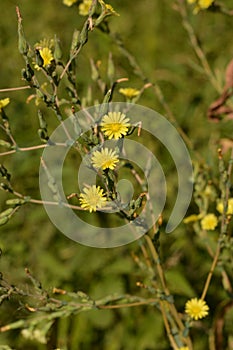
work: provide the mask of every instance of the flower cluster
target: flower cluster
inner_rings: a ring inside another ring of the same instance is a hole
[[[228,201],[227,205],[227,209],[226,214],[230,216],[231,215],[233,215],[233,198],[229,198]],[[217,207],[218,212],[221,214],[223,213],[224,209],[224,204],[222,202],[218,202]]]
[[[217,216],[213,213],[208,213],[204,215],[202,214],[197,214],[199,215],[194,214],[189,216],[184,219],[184,223],[187,224],[191,222],[200,221],[201,226],[202,230],[208,230],[210,231],[215,230],[218,224],[218,220]],[[233,198],[229,198],[227,202],[227,206],[226,215],[230,218],[233,214]],[[217,202],[216,210],[221,214],[223,214],[224,210],[224,204],[221,200]]]
[[[82,16],[86,16],[88,15],[92,4],[92,0],[82,0],[84,1],[80,3],[78,7],[79,11],[79,14]],[[104,11],[104,16],[113,15],[118,15],[118,14],[113,8],[110,4],[106,4],[103,0],[98,0],[98,1],[102,7],[103,13]],[[63,0],[63,4],[69,7],[78,2],[78,0]]]
[[[189,4],[193,4],[195,5],[193,13],[194,11],[195,15],[197,13],[201,10],[204,10],[209,8],[214,2],[214,0],[187,0]]]
[[[186,302],[185,309],[185,313],[195,320],[201,319],[207,316],[208,314],[209,308],[205,301],[201,299],[193,298],[192,299]]]
[[[109,112],[103,116],[100,124],[101,130],[107,139],[113,139],[117,140],[126,136],[130,126],[129,119],[126,115],[120,112]],[[91,212],[101,208],[106,205],[107,197],[103,189],[94,185],[93,186],[84,188],[83,193],[80,194],[79,200],[82,208]],[[114,170],[116,166],[119,161],[119,156],[116,151],[106,147],[99,150],[93,151],[91,158],[91,162],[93,166],[96,170],[108,170],[106,169]]]

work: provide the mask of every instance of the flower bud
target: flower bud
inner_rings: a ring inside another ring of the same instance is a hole
[[[1,219],[5,217],[9,217],[12,213],[14,209],[13,208],[9,208],[4,211],[0,213],[0,217]]]
[[[62,58],[62,52],[60,44],[60,40],[58,39],[56,35],[55,34],[54,43],[54,50],[53,55],[55,60],[58,61]]]
[[[27,56],[28,50],[29,52],[29,47],[27,41],[26,41],[24,33],[22,24],[22,20],[20,12],[18,7],[17,6],[16,10],[18,18],[18,48],[20,53],[26,56]]]
[[[71,46],[70,52],[70,56],[72,56],[74,54],[78,47],[79,43],[80,31],[79,31],[76,29],[75,29],[73,34]]]
[[[6,204],[9,205],[16,206],[20,205],[25,204],[26,200],[25,202],[25,199],[19,198],[13,198],[15,199],[10,199],[6,201]],[[9,209],[11,209],[10,207]]]

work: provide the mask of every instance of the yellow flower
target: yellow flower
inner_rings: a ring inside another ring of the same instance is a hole
[[[48,47],[45,47],[39,50],[39,51],[41,58],[42,56],[43,61],[43,65],[44,67],[50,64],[53,59],[54,59],[51,51]]]
[[[91,211],[90,212],[90,214],[93,210],[94,212],[98,209],[96,208],[101,208],[105,206],[107,198],[106,198],[104,192],[103,194],[103,189],[100,188],[100,186],[96,187],[97,186],[93,185],[92,186],[88,188],[89,187],[84,188],[83,193],[80,194],[79,200],[83,209]]]
[[[115,138],[113,139],[118,139],[127,134],[128,130],[129,126],[130,128],[129,118],[126,118],[125,114],[124,114],[120,112],[109,112],[109,113],[103,116],[102,121],[100,125],[101,125],[102,130],[106,136],[110,139]]]
[[[188,350],[190,349],[186,346],[182,346],[184,347],[180,347],[179,350]]]
[[[100,168],[104,169],[103,170],[108,168],[113,170],[115,167],[117,162],[119,161],[118,156],[115,151],[112,150],[107,148],[103,148],[105,149],[101,149],[101,151],[96,151],[93,153],[92,160],[93,166],[98,169]]]
[[[210,7],[214,1],[215,0],[199,0],[198,3],[199,7],[202,9],[206,9]]]
[[[119,89],[119,92],[126,97],[130,99],[132,99],[134,97],[138,96],[140,93],[140,91],[136,89],[132,88],[123,88]]]
[[[187,217],[182,221],[186,224],[187,224],[191,222],[195,222],[199,220],[201,216],[199,213],[199,215],[193,214]]]
[[[209,214],[205,215],[201,221],[201,226],[203,230],[214,230],[216,227],[218,223],[217,217],[213,214]]]
[[[227,208],[227,213],[225,214],[229,215],[233,215],[233,198],[229,198]],[[224,206],[222,202],[220,202],[217,204],[217,208],[218,212],[222,214],[223,212]]]
[[[209,308],[205,301],[201,299],[193,298],[191,300],[187,301],[185,307],[185,311],[189,316],[195,320],[201,319],[207,316],[208,314]]]
[[[82,2],[79,6],[79,14],[83,16],[87,16],[89,13],[90,8],[92,4],[92,0],[83,0],[83,4]]]
[[[71,6],[79,0],[63,0],[63,4],[70,7]]]
[[[10,99],[8,98],[4,98],[6,99],[1,99],[0,102],[0,113],[2,109],[3,108],[5,107],[10,103]]]
[[[195,14],[197,14],[200,10],[204,10],[210,7],[214,2],[214,0],[188,0],[186,1],[190,4],[195,4],[195,6],[193,12]]]

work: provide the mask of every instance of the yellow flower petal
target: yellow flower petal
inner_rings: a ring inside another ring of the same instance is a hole
[[[218,220],[216,216],[215,215],[210,213],[210,214],[205,215],[201,221],[201,226],[203,230],[214,230],[218,224]]]
[[[107,197],[106,199],[104,192],[103,194],[103,189],[101,189],[99,185],[97,188],[94,184],[93,186],[84,188],[83,193],[81,193],[79,199],[81,206],[84,210],[89,210],[91,214],[92,210],[93,211],[95,212],[96,210],[101,208],[105,206],[106,205]]]
[[[109,112],[109,113],[103,116],[102,121],[100,125],[102,130],[106,136],[110,139],[115,138],[113,139],[118,139],[127,134],[129,127],[130,127],[129,118],[126,118],[125,114],[124,114],[120,112]]]
[[[215,0],[199,0],[198,3],[199,7],[202,9],[206,9],[210,7],[214,1]]]
[[[71,6],[79,0],[63,0],[63,4],[70,7]]]
[[[227,208],[227,213],[225,214],[229,215],[233,215],[233,198],[229,198]],[[223,212],[224,206],[222,202],[220,202],[216,205],[218,206],[216,207],[218,212],[222,214]]]
[[[1,99],[0,102],[0,110],[1,112],[2,108],[6,107],[10,102],[10,99],[8,98],[4,98],[6,99]]]
[[[45,47],[39,50],[41,56],[43,60],[43,65],[44,67],[48,65],[52,62],[53,58],[53,56],[51,50],[47,47]]]
[[[119,92],[126,97],[130,99],[132,99],[134,97],[138,96],[140,93],[140,91],[136,89],[132,88],[123,88],[119,89]]]
[[[189,316],[195,320],[201,319],[207,316],[208,314],[209,308],[205,301],[201,299],[193,298],[185,303],[185,311]]]
[[[115,151],[111,150],[112,149],[104,148],[106,149],[101,149],[101,151],[97,151],[93,152],[92,161],[94,167],[98,169],[101,168],[104,170],[108,168],[113,170],[115,167],[117,162],[119,161],[118,156]]]

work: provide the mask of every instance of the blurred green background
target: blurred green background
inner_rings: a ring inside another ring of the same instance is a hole
[[[110,30],[120,34],[128,50],[134,55],[145,74],[150,80],[158,83],[172,112],[193,143],[195,147],[215,173],[217,143],[220,137],[229,137],[232,133],[232,124],[209,123],[206,114],[209,104],[219,96],[198,66],[198,61],[184,29],[180,15],[175,9],[173,1],[140,0],[111,0],[111,4],[121,16],[110,18]],[[8,282],[22,287],[28,282],[23,268],[28,267],[33,274],[50,291],[54,286],[71,291],[83,290],[93,298],[99,298],[112,293],[140,294],[135,282],[148,279],[147,272],[139,269],[132,259],[131,253],[138,250],[138,242],[114,249],[100,249],[85,247],[68,239],[53,226],[41,205],[25,205],[8,224],[0,228],[1,271]],[[0,345],[7,344],[15,349],[47,349],[116,350],[170,350],[159,312],[151,307],[89,312],[58,321],[53,328],[50,344],[44,345],[26,340],[16,331],[0,334]],[[20,7],[26,36],[31,45],[44,38],[53,38],[55,34],[60,38],[64,57],[68,57],[71,39],[74,28],[80,29],[84,21],[75,7],[69,8],[63,5],[61,0],[40,1],[28,0],[9,1],[0,1],[0,89],[21,86],[25,84],[21,79],[21,69],[25,66],[17,47],[17,23],[15,5]],[[198,245],[197,238],[182,223],[178,230],[170,235],[163,234],[161,238],[161,252],[171,290],[175,296],[181,312],[186,299],[200,294],[211,262],[204,248]],[[196,31],[210,64],[223,86],[225,69],[232,56],[232,18],[205,11],[195,16],[189,7],[190,20]],[[105,75],[109,52],[113,54],[117,78],[128,77],[130,82],[122,83],[120,87],[142,88],[142,81],[134,75],[131,67],[111,39],[96,29],[89,37],[88,43],[82,51],[77,63],[79,94],[84,97],[91,82],[90,58],[102,61],[102,70]],[[33,101],[25,103],[31,92],[25,90],[0,94],[0,99],[10,96],[11,102],[7,109],[13,133],[19,145],[24,147],[39,144],[37,109]],[[32,151],[5,157],[0,160],[11,174],[15,189],[26,195],[39,199],[38,173],[41,151]],[[0,306],[0,326],[30,315],[21,306],[16,297]],[[164,169],[168,184],[168,197],[172,204],[175,197],[176,173],[172,162],[165,151],[160,154],[159,159]],[[144,106],[150,107],[162,114],[166,113],[151,89],[147,89],[139,101]],[[193,335],[196,350],[208,348],[207,339],[195,329]],[[207,303],[214,308],[224,295],[211,286]],[[5,199],[9,197],[2,191],[0,195],[0,211],[5,210]],[[69,180],[76,177],[76,170],[70,166],[66,174]],[[113,101],[123,101],[123,97],[116,91]],[[193,204],[189,212],[196,211]],[[230,5],[232,1],[225,1],[226,5]],[[48,124],[51,119],[48,113]]]

